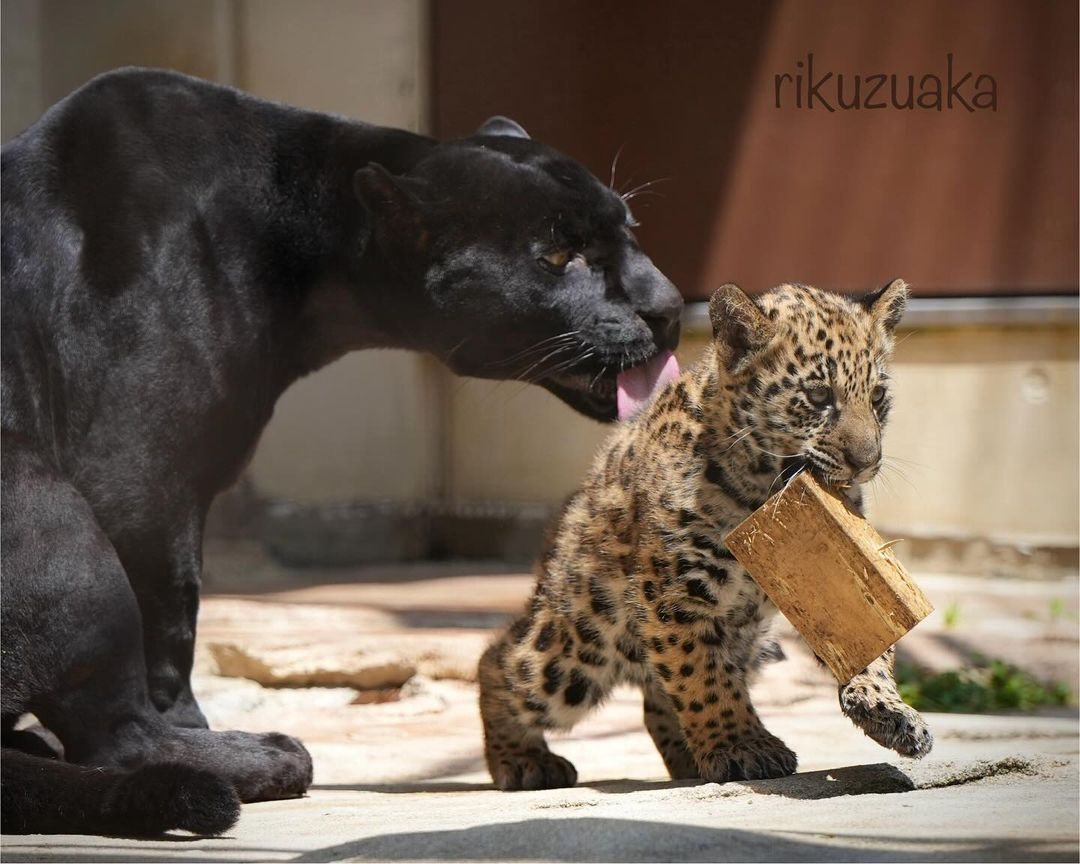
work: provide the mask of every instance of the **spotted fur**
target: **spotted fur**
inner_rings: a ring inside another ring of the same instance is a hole
[[[753,301],[734,285],[721,288],[709,304],[714,336],[701,361],[671,384],[634,420],[620,427],[599,452],[581,489],[570,497],[548,543],[529,608],[484,655],[479,666],[487,765],[502,789],[560,787],[576,782],[575,767],[546,748],[544,730],[571,727],[622,681],[643,687],[645,723],[672,777],[719,781],[783,776],[795,772],[796,755],[764,728],[751,702],[748,686],[756,663],[775,650],[768,628],[776,609],[725,547],[721,539],[799,470],[810,470],[827,483],[845,486],[857,505],[859,485],[874,477],[881,460],[880,436],[890,405],[886,364],[908,292],[899,279],[857,301],[801,285],[783,285]],[[891,651],[839,689],[842,711],[876,741],[905,755],[924,756],[933,741],[920,716],[900,701],[892,676]]]

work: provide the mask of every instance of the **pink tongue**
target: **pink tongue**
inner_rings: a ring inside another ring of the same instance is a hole
[[[617,400],[619,420],[626,420],[632,417],[646,405],[656,393],[679,375],[679,366],[674,354],[665,350],[643,365],[621,372],[617,377]]]

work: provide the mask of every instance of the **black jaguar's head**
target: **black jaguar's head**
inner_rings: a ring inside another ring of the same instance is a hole
[[[635,222],[625,201],[575,161],[532,139],[515,122],[494,117],[472,137],[438,145],[406,175],[394,177],[374,164],[356,173],[355,188],[372,217],[374,242],[418,296],[412,297],[416,347],[433,353],[457,374],[496,379],[518,379],[540,384],[577,410],[599,420],[615,419],[619,404],[633,404],[633,391],[652,390],[671,373],[679,332],[680,294],[638,247],[632,232]]]

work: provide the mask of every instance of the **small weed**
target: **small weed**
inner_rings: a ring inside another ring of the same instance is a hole
[[[1061,598],[1053,598],[1049,601],[1048,608],[1049,616],[1051,623],[1057,623],[1063,619],[1067,619],[1073,621],[1078,621],[1078,614],[1067,609],[1066,602]]]
[[[904,701],[918,710],[965,713],[986,713],[1011,710],[1030,710],[1044,706],[1061,706],[1075,703],[1075,695],[1066,682],[1041,682],[1029,673],[1001,660],[976,657],[972,665],[961,669],[935,673],[912,664],[897,664],[896,675],[899,692]]]
[[[945,628],[949,630],[957,629],[960,618],[960,608],[958,603],[954,601],[948,604],[943,611],[943,623]]]

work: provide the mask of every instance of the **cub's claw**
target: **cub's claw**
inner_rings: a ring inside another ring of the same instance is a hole
[[[577,772],[573,765],[566,759],[550,752],[533,749],[527,751],[502,755],[491,767],[496,786],[503,791],[515,791],[572,787],[577,782]]]
[[[889,695],[872,699],[857,690],[840,688],[840,702],[843,713],[870,738],[880,745],[907,757],[922,758],[932,750],[933,736],[922,716],[911,707],[900,701],[899,696]]]
[[[797,767],[797,756],[780,739],[762,729],[741,738],[727,746],[718,748],[709,755],[701,771],[702,778],[714,782],[725,782],[733,780],[755,780],[781,777],[793,774]]]

